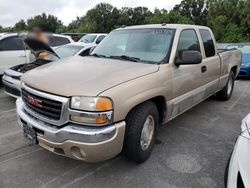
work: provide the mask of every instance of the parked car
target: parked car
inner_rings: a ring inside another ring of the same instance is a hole
[[[229,100],[233,92],[234,81],[239,71],[241,55],[240,50],[229,50],[218,52],[212,31],[208,27],[189,25],[179,25],[164,24],[160,25],[147,25],[124,27],[113,31],[91,52],[91,56],[83,57],[73,57],[62,60],[58,63],[48,64],[30,71],[22,76],[22,98],[17,99],[16,104],[18,121],[23,128],[25,137],[54,153],[89,162],[94,162],[106,160],[115,156],[123,150],[128,158],[138,163],[145,161],[150,156],[154,146],[159,125],[164,124],[214,94],[222,100]]]
[[[88,44],[98,44],[105,38],[107,34],[103,33],[90,33],[85,35],[78,41],[81,42]]]
[[[227,49],[227,47],[232,43],[217,43],[217,49]]]
[[[26,38],[28,39],[24,39],[24,43],[26,43],[26,44],[32,52],[32,54],[36,54],[36,56],[34,61],[30,63],[26,63],[14,66],[6,70],[5,70],[4,74],[2,78],[2,82],[4,86],[4,89],[5,93],[11,96],[16,98],[20,97],[21,93],[21,76],[26,72],[37,67],[41,66],[56,60],[69,57],[78,55],[80,56],[84,56],[89,54],[90,49],[97,45],[87,45],[83,43],[77,42],[61,46],[53,50],[53,48],[52,48],[43,42],[34,38]],[[40,54],[41,54],[45,52],[49,54],[44,57],[40,58]]]
[[[4,34],[0,36],[0,75],[3,75],[5,69],[6,69],[15,65],[22,64],[30,62],[32,57],[30,52],[25,46],[25,45],[17,33],[10,33],[8,34]]]
[[[237,44],[232,44],[228,46],[227,45],[227,49],[237,49],[241,51],[242,53],[242,57],[240,71],[238,76],[241,77],[246,77],[250,78],[250,43],[239,43]]]
[[[84,56],[89,55],[90,49],[98,45],[94,44],[88,44],[80,42],[74,42],[76,43],[72,43],[65,45],[64,45],[55,49],[55,53],[61,58],[65,58],[67,57],[81,55],[79,56]]]
[[[59,34],[47,33],[49,42],[48,45],[54,48],[58,48],[57,47],[71,43],[74,43],[75,42],[70,36],[64,35]]]
[[[228,162],[228,164],[226,168],[225,179],[225,187],[230,188],[246,188],[250,187],[250,165],[249,161],[250,151],[250,115],[249,113],[247,117],[243,119],[241,127],[242,132],[238,138],[233,151]]]
[[[3,75],[4,71],[7,69],[16,65],[27,63],[34,61],[35,60],[31,58],[34,58],[31,54],[30,50],[26,47],[24,43],[20,37],[18,33],[4,33],[0,35],[0,75]],[[54,34],[47,34],[49,38],[49,45],[55,48],[62,45],[70,43],[74,42],[73,41],[69,36]]]

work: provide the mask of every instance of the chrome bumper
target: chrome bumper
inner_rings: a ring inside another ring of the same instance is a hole
[[[2,81],[5,86],[20,92],[21,90],[21,81],[17,79],[13,79],[13,78],[6,75],[4,75],[3,74]],[[19,96],[14,93],[9,92],[5,90],[5,94],[6,93],[11,96],[16,98],[21,97]]]
[[[16,102],[16,108],[18,121],[21,126],[24,124],[28,125],[30,127],[34,128],[37,133],[38,137],[38,141],[40,145],[49,150],[55,153],[82,160],[91,162],[95,162],[105,160],[115,156],[116,155],[121,152],[123,144],[125,129],[125,122],[118,123],[104,127],[97,127],[83,126],[75,124],[70,123],[63,127],[58,127],[54,125],[49,124],[39,120],[29,115],[24,109],[24,103],[20,97]],[[79,152],[76,156],[76,148],[83,150],[86,156],[80,155]],[[57,152],[59,148],[62,152]]]

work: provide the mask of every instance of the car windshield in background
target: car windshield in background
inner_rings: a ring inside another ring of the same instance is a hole
[[[95,40],[97,36],[98,35],[92,35],[88,34],[84,36],[78,41],[80,42],[89,43],[93,43]]]
[[[62,46],[56,49],[55,48],[55,52],[59,55],[60,58],[64,58],[68,57],[73,56],[83,48],[83,46],[71,45],[64,45],[66,46]]]
[[[151,63],[159,63],[169,56],[175,31],[174,29],[162,28],[149,28],[145,29],[138,29],[118,30],[111,33],[99,44],[91,54],[99,57],[116,58],[124,59],[132,61],[146,62]]]
[[[250,54],[250,44],[243,44],[241,45],[231,45],[227,46],[227,49],[236,49],[240,50],[243,54]]]

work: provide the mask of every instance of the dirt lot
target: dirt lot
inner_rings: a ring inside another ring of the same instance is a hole
[[[120,156],[106,162],[95,164],[90,164],[55,155],[45,150],[38,146],[29,146],[22,135],[22,131],[17,122],[15,114],[15,100],[3,93],[2,87],[0,87],[0,187],[33,187],[131,187],[167,187],[176,188],[183,187],[187,188],[206,187],[210,188],[219,187],[223,187],[223,179],[225,166],[229,155],[233,147],[235,140],[240,132],[240,127],[241,121],[250,111],[250,80],[237,80],[234,94],[231,100],[227,102],[223,102],[210,98],[169,123],[159,130],[158,142],[152,155],[148,161],[140,165],[136,165]]]

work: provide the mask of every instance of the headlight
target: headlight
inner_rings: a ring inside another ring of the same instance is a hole
[[[70,110],[70,117],[71,121],[89,125],[104,125],[112,122],[113,108],[113,104],[111,100],[111,99],[104,97],[87,97],[75,96],[71,98],[71,104],[70,106],[72,110]]]

